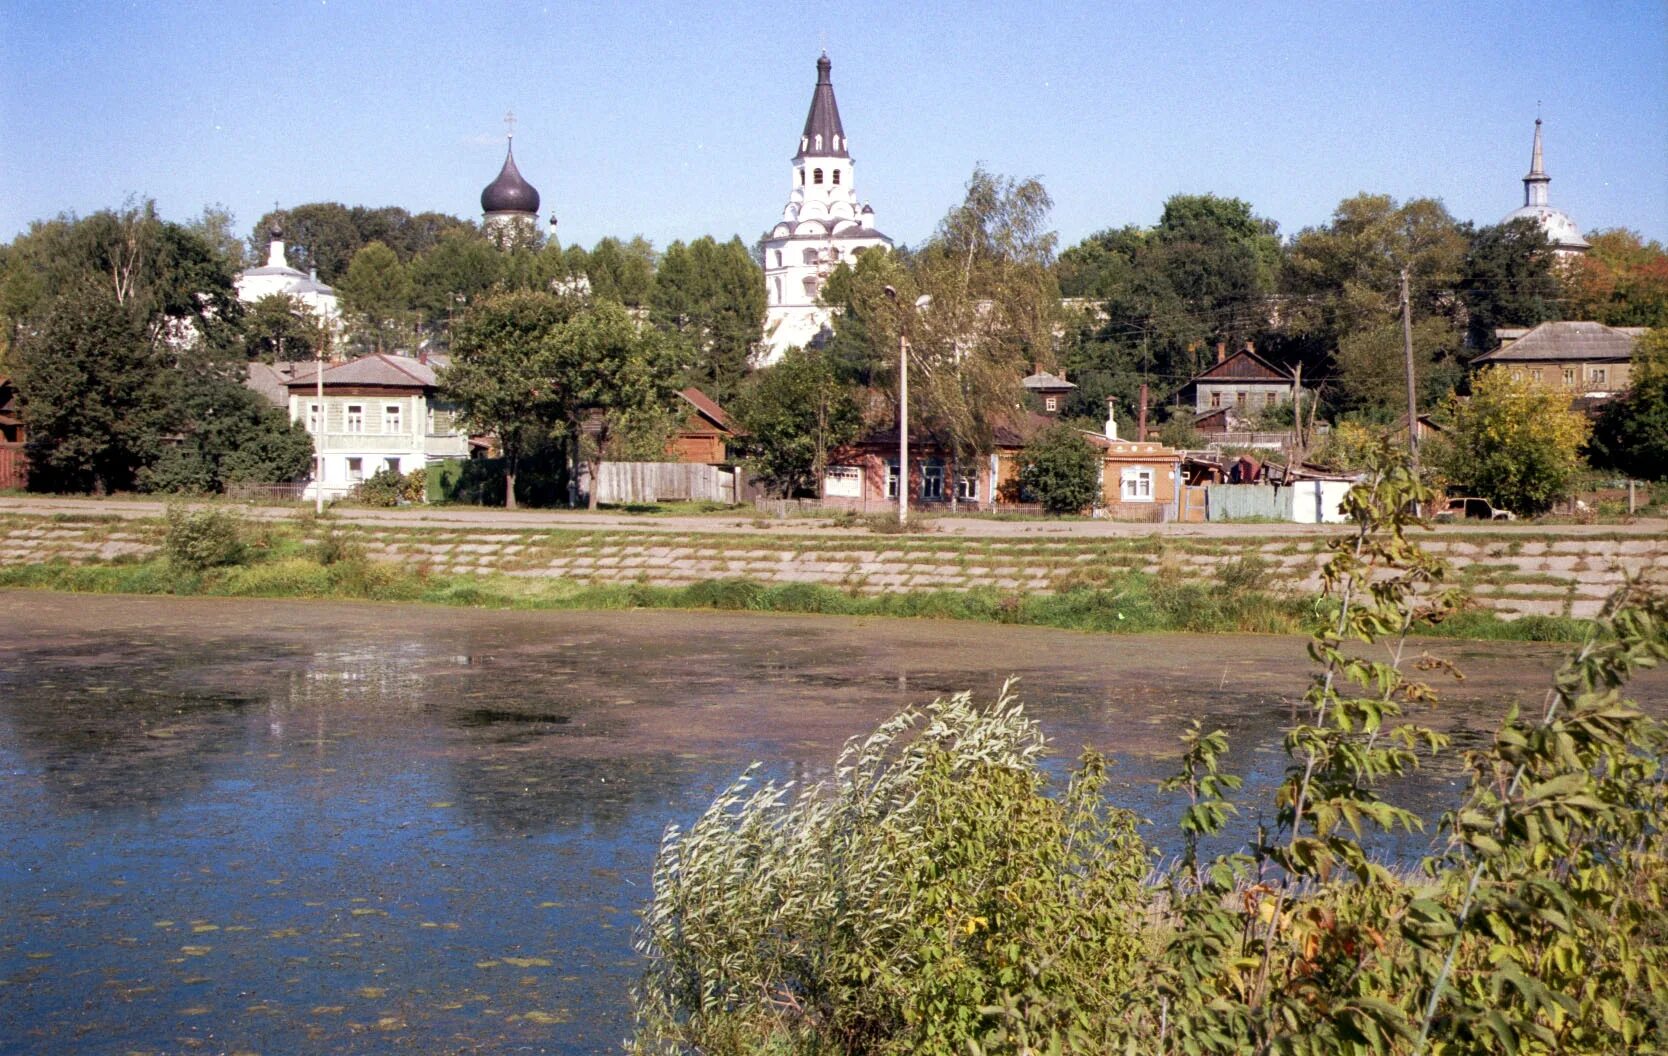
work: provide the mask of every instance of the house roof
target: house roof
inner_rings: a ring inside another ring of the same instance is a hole
[[[325,369],[323,381],[326,387],[365,385],[427,389],[437,387],[437,378],[431,367],[416,360],[388,354],[377,354],[332,365]],[[304,388],[316,384],[313,370],[309,369],[304,374],[299,369],[286,385],[288,389]]]
[[[1490,363],[1536,361],[1602,360],[1625,361],[1630,360],[1636,340],[1647,332],[1647,327],[1612,327],[1589,321],[1560,321],[1543,323],[1528,330],[1497,330],[1496,335],[1506,342],[1500,348],[1476,357],[1472,363]],[[1522,335],[1513,339],[1508,336],[1514,333]]]
[[[1251,349],[1241,349],[1190,379],[1188,385],[1209,381],[1269,381],[1290,384],[1294,378],[1290,373],[1272,364]]]
[[[727,432],[733,431],[727,412],[713,400],[698,388],[690,387],[679,392],[680,397],[696,409],[698,413],[718,428]]]
[[[1028,390],[1037,391],[1056,390],[1063,391],[1077,388],[1077,386],[1064,378],[1056,376],[1051,373],[1039,371],[1022,379],[1021,384]]]
[[[288,384],[304,370],[310,378],[314,368],[313,360],[271,363],[251,362],[246,365],[245,385],[274,405],[280,407],[288,407]]]

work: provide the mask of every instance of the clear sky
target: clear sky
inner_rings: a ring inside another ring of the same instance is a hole
[[[1442,198],[1457,218],[1489,224],[1520,204],[1538,100],[1544,120],[1551,200],[1586,230],[1623,225],[1668,242],[1668,3],[1474,2],[1159,3],[1099,2],[920,4],[889,2],[482,3],[345,0],[89,3],[0,0],[0,241],[62,211],[86,213],[146,194],[173,220],[223,202],[245,233],[268,207],[322,200],[479,216],[479,193],[502,163],[505,110],[517,113],[516,158],[568,243],[641,233],[655,242],[737,234],[750,244],[779,216],[822,45],[826,46],[856,166],[856,187],[893,238],[917,245],[957,199],[975,162],[1003,174],[1040,177],[1052,194],[1063,247],[1100,228],[1155,222],[1169,194],[1204,191],[1244,198],[1288,235],[1326,220],[1339,200],[1360,191]]]

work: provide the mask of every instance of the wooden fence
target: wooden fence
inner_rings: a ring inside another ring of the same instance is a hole
[[[27,486],[28,466],[23,443],[5,443],[0,445],[0,489],[21,489]]]
[[[665,501],[707,501],[729,504],[736,504],[740,471],[706,464],[643,462],[606,462],[601,464],[596,484],[598,501],[606,504],[649,503]]]

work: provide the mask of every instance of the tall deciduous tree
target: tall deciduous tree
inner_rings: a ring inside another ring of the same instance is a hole
[[[318,316],[298,300],[281,293],[274,293],[261,298],[244,311],[242,328],[246,358],[270,363],[314,358],[318,348],[325,343],[326,336]]]
[[[545,291],[516,291],[491,296],[472,308],[455,327],[450,364],[441,373],[442,390],[460,405],[460,416],[471,432],[496,434],[504,457],[506,508],[516,508],[516,478],[522,456],[543,441],[556,436],[572,421],[550,342],[554,334],[571,319],[576,309],[574,302]]]
[[[613,237],[603,237],[587,255],[582,250],[581,273],[587,276],[593,296],[599,300],[610,300],[632,307],[640,307],[649,303],[655,276],[656,254],[651,243],[640,235],[625,242]]]
[[[589,507],[595,509],[598,502],[597,482],[605,453],[624,431],[668,404],[673,393],[673,362],[665,337],[651,328],[643,327],[620,305],[605,301],[578,313],[547,339],[564,421],[572,432],[585,438],[585,455],[590,467]]]
[[[1432,318],[1458,336],[1461,328],[1462,305],[1455,295],[1469,243],[1465,230],[1456,223],[1439,200],[1416,198],[1400,204],[1388,195],[1362,194],[1341,202],[1328,225],[1302,230],[1289,247],[1283,274],[1282,330],[1293,339],[1306,365],[1305,376],[1319,376],[1330,370],[1343,340],[1380,331],[1399,322],[1399,274],[1404,267],[1409,275],[1411,314],[1415,322]],[[1458,349],[1458,340],[1440,342],[1438,347]]]
[[[762,330],[766,304],[762,271],[739,237],[721,245],[708,236],[687,245],[674,241],[661,256],[649,300],[651,321],[663,332],[678,335],[686,351],[682,365],[682,381],[697,386],[722,401],[734,395],[747,371]]]
[[[744,385],[740,396],[730,407],[739,431],[739,446],[749,470],[784,497],[799,495],[817,496],[827,468],[829,450],[853,439],[862,422],[860,405],[852,386],[842,381],[828,355],[822,350],[790,348],[774,365],[751,376]]]
[[[446,335],[448,340],[456,319],[502,281],[506,264],[504,257],[489,241],[470,228],[446,232],[435,245],[414,259],[410,267],[413,306],[421,313],[430,332]]]
[[[1668,254],[1658,242],[1645,240],[1632,230],[1616,228],[1589,234],[1590,252],[1566,262],[1561,271],[1566,318],[1595,321],[1614,326],[1668,327]]]
[[[1633,477],[1655,481],[1668,480],[1668,328],[1660,327],[1652,330],[1639,340],[1633,356],[1630,388],[1624,396],[1606,405],[1594,431],[1593,446],[1595,461]]]
[[[908,290],[901,290],[892,333],[906,336],[910,346],[910,394],[922,427],[948,453],[954,468],[994,448],[996,426],[1011,415],[1022,399],[1019,381],[1033,366],[1052,365],[1054,327],[1060,311],[1058,289],[1052,269],[1056,235],[1047,227],[1052,201],[1039,180],[1002,177],[978,167],[969,180],[964,200],[946,215],[914,267],[915,288],[930,299],[920,311],[911,307]]]
[[[1504,368],[1494,367],[1479,372],[1472,380],[1470,399],[1452,401],[1449,412],[1454,426],[1437,448],[1435,462],[1459,487],[1519,514],[1540,514],[1567,495],[1582,464],[1580,452],[1590,432],[1586,418],[1571,408],[1569,394],[1514,376]]]
[[[394,349],[409,324],[412,283],[410,275],[391,248],[380,242],[371,242],[357,252],[338,286],[343,301],[355,324],[356,335],[370,351],[380,354]]]
[[[1500,345],[1494,330],[1503,327],[1529,327],[1560,317],[1559,299],[1561,292],[1555,267],[1556,259],[1551,242],[1538,224],[1526,218],[1519,218],[1503,224],[1482,228],[1472,233],[1459,284],[1468,319],[1466,344],[1472,355],[1491,350]]]

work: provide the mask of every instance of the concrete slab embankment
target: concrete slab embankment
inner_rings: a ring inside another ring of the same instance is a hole
[[[1319,570],[1326,557],[1326,536],[1269,536],[1248,525],[1240,536],[1180,537],[1159,534],[1105,538],[960,537],[932,534],[900,536],[709,532],[678,537],[626,528],[489,530],[463,527],[346,523],[334,527],[375,560],[446,574],[679,586],[707,580],[744,579],[767,584],[810,583],[861,593],[988,589],[1009,592],[1051,592],[1110,584],[1120,573],[1132,570],[1206,583],[1250,575],[1264,589],[1308,594],[1320,590]],[[1419,540],[1452,564],[1455,579],[1477,604],[1508,618],[1533,614],[1590,617],[1629,573],[1668,570],[1668,536],[1621,533],[1529,534],[1518,532],[1498,535],[1437,533]],[[0,565],[106,562],[150,556],[160,547],[163,526],[156,520],[104,520],[61,515],[57,519],[0,517]],[[316,537],[322,526],[296,522],[291,530]]]

